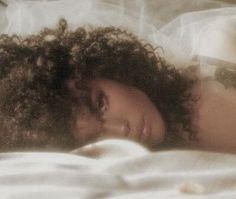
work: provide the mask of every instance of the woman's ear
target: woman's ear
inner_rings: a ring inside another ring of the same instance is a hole
[[[192,65],[184,69],[183,70],[184,74],[193,79],[199,79],[200,75],[200,69],[199,65],[195,64],[197,65]]]

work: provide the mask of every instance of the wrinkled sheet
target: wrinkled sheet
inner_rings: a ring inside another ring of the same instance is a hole
[[[210,199],[219,199],[236,198],[236,156],[234,155],[195,151],[174,150],[170,151],[151,152],[139,145],[130,141],[114,140],[107,140],[86,146],[75,151],[71,154],[59,153],[4,153],[0,154],[0,199],[42,199],[103,198],[125,199],[154,198],[160,198],[164,199],[173,198],[189,199],[193,198]]]

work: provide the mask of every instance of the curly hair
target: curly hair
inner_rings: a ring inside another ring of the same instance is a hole
[[[65,20],[61,19],[58,25],[55,29],[50,29],[46,28],[36,35],[32,35],[22,38],[16,35],[0,35],[0,150],[6,150],[27,149],[31,148],[36,149],[47,149],[53,146],[64,150],[75,147],[76,144],[70,131],[70,122],[72,115],[73,109],[81,105],[73,97],[65,85],[65,81],[69,79],[76,79],[78,87],[85,84],[91,80],[100,77],[118,81],[122,83],[139,89],[145,92],[157,107],[161,113],[165,121],[168,128],[168,134],[167,138],[177,139],[180,135],[180,131],[191,131],[191,105],[193,101],[190,91],[195,81],[195,80],[187,76],[180,70],[166,63],[164,59],[160,57],[153,46],[147,43],[140,41],[136,36],[125,30],[114,27],[100,27],[96,28],[86,27],[80,27],[73,31],[69,29]]]

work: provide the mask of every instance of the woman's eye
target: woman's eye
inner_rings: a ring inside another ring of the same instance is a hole
[[[108,106],[108,101],[106,95],[105,96],[104,92],[100,91],[99,90],[96,97],[95,106],[96,110],[100,112],[101,113],[103,113],[107,110]]]

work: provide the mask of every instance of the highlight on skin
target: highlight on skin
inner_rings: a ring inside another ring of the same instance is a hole
[[[74,113],[85,110],[92,111],[88,85],[93,79],[104,78],[109,79],[140,90],[146,94],[159,110],[167,127],[167,133],[164,144],[168,143],[175,144],[183,138],[181,132],[188,132],[190,138],[193,133],[191,127],[191,108],[194,100],[190,92],[195,80],[186,76],[183,72],[170,65],[162,58],[151,44],[139,40],[134,34],[116,27],[80,27],[75,30],[69,29],[66,21],[62,18],[55,29],[46,28],[37,34],[24,37],[16,35],[0,35],[0,151],[32,149],[54,149],[67,150],[77,147],[79,141],[75,139],[71,131],[71,123]],[[82,95],[80,99],[75,98],[66,85],[67,80],[76,80],[76,87],[81,90]]]

